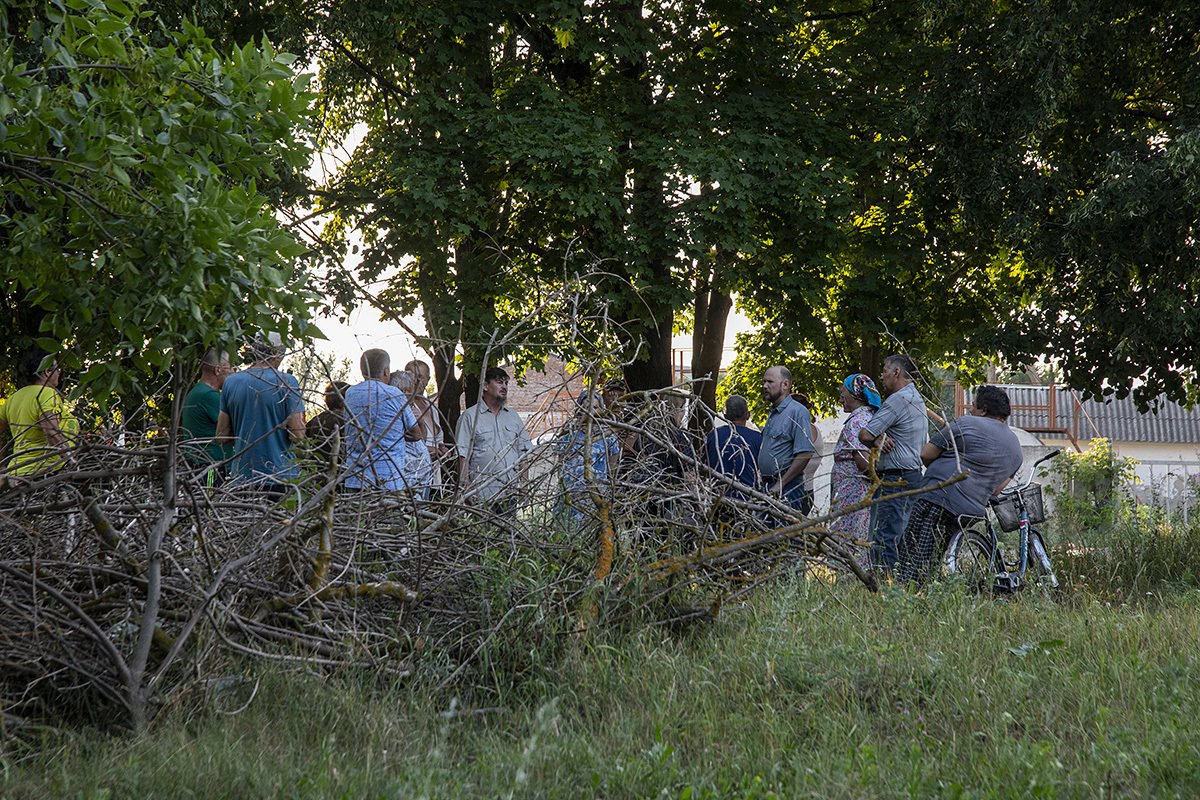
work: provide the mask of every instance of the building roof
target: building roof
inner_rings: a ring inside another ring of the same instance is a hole
[[[1200,408],[1190,410],[1160,397],[1155,405],[1156,409],[1145,413],[1139,412],[1131,397],[1103,401],[1081,400],[1076,392],[1059,387],[1016,385],[1001,385],[1009,395],[1013,408],[1010,425],[1048,436],[1060,431],[1065,439],[1073,432],[1075,438],[1084,440],[1102,436],[1113,441],[1193,444],[1200,443]],[[973,403],[973,393],[968,389],[965,394],[966,403]],[[1051,420],[1051,405],[1054,413]]]

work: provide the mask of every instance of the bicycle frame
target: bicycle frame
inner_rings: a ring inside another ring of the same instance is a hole
[[[1003,491],[998,497],[1006,499],[1012,497],[1018,512],[1018,561],[1013,565],[1008,564],[1001,553],[996,533],[988,522],[989,531],[994,544],[997,567],[1003,567],[1003,571],[997,571],[995,589],[1003,591],[1014,591],[1022,586],[1029,564],[1030,538],[1031,526],[1027,507],[1022,493],[1032,482],[1039,465],[1060,455],[1063,450],[1055,449],[1033,463],[1024,482],[1017,487]],[[1016,570],[1009,570],[1010,566]]]

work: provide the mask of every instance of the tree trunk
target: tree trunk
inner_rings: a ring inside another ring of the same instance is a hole
[[[698,396],[709,408],[716,409],[716,391],[728,317],[732,304],[731,296],[717,288],[709,286],[700,286],[697,291],[695,302],[695,318],[693,334],[692,375],[695,380],[706,379],[698,384]]]
[[[883,357],[878,342],[874,341],[869,342],[864,340],[860,345],[859,352],[859,362],[857,369],[871,377],[874,381],[878,382]]]
[[[666,322],[650,323],[643,329],[644,343],[643,352],[648,353],[649,357],[635,361],[624,368],[624,374],[627,385],[631,391],[640,391],[663,388],[672,385],[672,376],[671,349],[673,330],[673,310],[668,306],[657,310],[660,316],[665,314],[668,318]]]

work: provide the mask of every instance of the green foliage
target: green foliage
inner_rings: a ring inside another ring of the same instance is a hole
[[[220,55],[200,30],[186,23],[180,31],[158,31],[168,44],[158,47],[140,30],[138,5],[117,0],[61,0],[50,4],[20,4],[4,20],[9,41],[0,53],[0,175],[5,189],[0,209],[0,298],[12,313],[3,330],[10,353],[35,340],[52,353],[66,346],[65,368],[82,372],[78,384],[102,398],[159,374],[183,353],[196,354],[205,346],[231,343],[244,333],[265,330],[303,336],[313,296],[295,262],[305,249],[275,221],[267,192],[306,166],[309,154],[306,119],[312,96],[285,56],[264,41]]]
[[[920,191],[923,198],[954,198],[963,224],[976,235],[1019,253],[1026,298],[991,338],[1012,360],[1027,362],[1046,355],[1056,359],[1068,384],[1094,396],[1131,393],[1144,406],[1163,392],[1176,401],[1194,400],[1200,354],[1200,329],[1193,310],[1200,298],[1200,251],[1196,236],[1200,203],[1200,67],[1193,31],[1200,7],[1194,0],[1132,5],[1116,0],[1085,3],[999,3],[989,0],[923,2],[923,42],[931,49],[927,75],[911,107],[929,171]]]
[[[635,380],[664,381],[672,320],[710,288],[739,293],[764,330],[786,331],[788,352],[832,352],[839,363],[854,361],[863,345],[875,347],[885,324],[904,336],[934,329],[940,358],[964,352],[963,330],[988,326],[1003,298],[989,291],[997,274],[990,255],[960,232],[954,247],[937,246],[954,224],[926,216],[908,198],[919,175],[901,155],[900,103],[878,87],[898,82],[894,36],[912,35],[903,12],[856,9],[810,15],[806,5],[767,6],[694,0],[685,4],[652,3],[639,10],[601,4],[525,3],[464,7],[451,14],[414,3],[341,6],[321,27],[333,46],[322,75],[332,138],[364,122],[366,136],[325,195],[335,237],[360,229],[368,246],[356,281],[389,280],[378,299],[402,314],[423,307],[431,335],[442,340],[466,339],[469,365],[481,341],[529,311],[582,257],[601,265],[591,285],[593,299],[605,303],[631,346],[644,339],[652,364]],[[882,137],[872,131],[889,120],[895,128]]]
[[[1089,530],[1106,528],[1114,522],[1119,511],[1130,506],[1128,486],[1138,479],[1135,471],[1137,460],[1127,457],[1118,457],[1114,454],[1111,441],[1103,437],[1093,439],[1087,451],[1080,454],[1065,452],[1052,463],[1052,471],[1057,481],[1045,490],[1054,498],[1056,513],[1072,522],[1068,524]]]
[[[1200,524],[1169,519],[1161,510],[1121,503],[1103,526],[1085,527],[1080,516],[1059,515],[1052,523],[1057,535],[1053,549],[1057,573],[1069,592],[1121,602],[1135,602],[1176,592],[1200,590]]]

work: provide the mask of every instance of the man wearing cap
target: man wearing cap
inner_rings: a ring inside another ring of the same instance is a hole
[[[286,352],[281,336],[274,331],[263,337],[256,337],[249,346],[250,367],[227,378],[222,389],[217,429],[217,441],[235,445],[230,474],[280,496],[284,491],[284,482],[298,477],[299,469],[293,458],[291,444],[305,437],[304,407],[297,379],[278,369]]]
[[[195,468],[204,470],[206,484],[211,486],[218,482],[224,470],[220,465],[230,457],[231,453],[228,446],[220,443],[215,439],[220,410],[221,390],[231,371],[229,354],[210,347],[203,356],[200,367],[200,379],[187,395],[182,406],[180,424],[180,438],[183,443],[182,451],[189,465]]]

